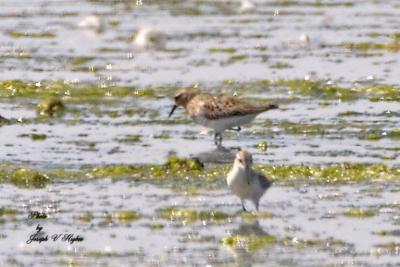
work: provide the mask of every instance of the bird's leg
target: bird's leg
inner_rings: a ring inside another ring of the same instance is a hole
[[[256,201],[254,202],[255,204],[256,211],[260,210],[259,209],[259,201]]]
[[[241,199],[242,208],[245,213],[247,211],[244,205],[244,201]]]
[[[241,131],[241,127],[239,126],[236,127],[238,128],[230,128],[230,130],[240,132]]]
[[[215,133],[214,137],[214,141],[215,145],[220,146],[221,146],[222,142],[222,137],[221,133]]]

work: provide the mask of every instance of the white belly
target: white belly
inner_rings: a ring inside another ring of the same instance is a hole
[[[246,177],[243,172],[239,172],[234,170],[231,170],[228,174],[227,178],[227,182],[228,186],[232,192],[240,198],[243,199],[250,199],[252,194],[252,190],[251,185],[249,185]]]
[[[193,117],[193,118],[197,123],[206,127],[211,128],[216,132],[220,133],[227,129],[246,124],[251,122],[258,114],[248,114],[250,115],[238,116],[230,117],[212,120],[210,120],[201,115]]]

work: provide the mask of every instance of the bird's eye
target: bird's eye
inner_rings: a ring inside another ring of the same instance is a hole
[[[176,100],[178,100],[179,99],[181,95],[178,95],[173,98]]]
[[[239,162],[242,163],[243,163],[243,160],[242,159],[238,159]]]

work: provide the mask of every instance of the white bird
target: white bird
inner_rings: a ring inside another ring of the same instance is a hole
[[[158,49],[160,50],[165,49],[166,43],[166,35],[157,29],[151,28],[144,28],[140,30],[139,31],[135,37],[134,42],[134,44],[140,48],[145,49]]]
[[[298,41],[299,39],[299,43],[302,45],[308,45],[310,41],[310,38],[308,34],[304,33],[300,35]]]
[[[254,13],[256,10],[256,5],[252,2],[249,0],[243,0],[241,4],[240,9],[239,8],[240,13]]]
[[[267,178],[262,174],[253,170],[252,167],[253,161],[251,153],[250,153],[245,150],[240,150],[236,155],[233,166],[227,176],[227,182],[228,186],[234,194],[238,196],[241,200],[242,206],[243,211],[246,211],[244,204],[245,199],[251,200],[254,204],[257,211],[259,207],[259,201],[266,191],[272,184],[272,180]]]
[[[81,28],[93,30],[97,30],[96,31],[103,29],[104,25],[104,24],[103,20],[99,17],[95,15],[89,15],[84,18],[78,23],[78,27]]]

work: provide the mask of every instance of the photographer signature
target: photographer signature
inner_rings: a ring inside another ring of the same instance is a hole
[[[65,242],[72,244],[75,242],[81,242],[85,239],[82,236],[73,234],[74,233],[58,233],[50,235],[50,236],[43,231],[43,228],[39,223],[36,227],[36,231],[34,234],[30,235],[29,239],[25,243],[30,244],[34,242],[38,242],[39,244],[43,242],[47,242],[47,241],[51,240],[54,242],[58,241]]]

